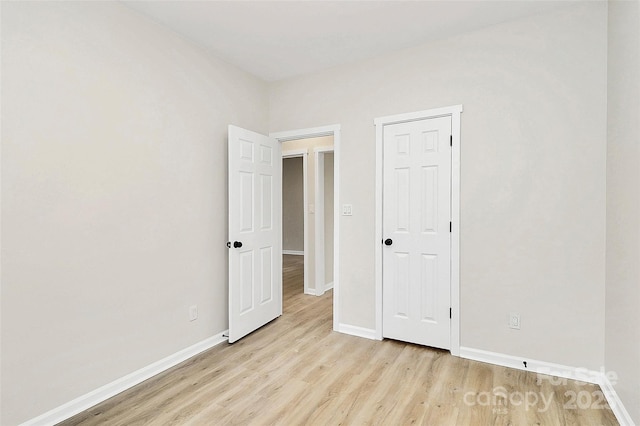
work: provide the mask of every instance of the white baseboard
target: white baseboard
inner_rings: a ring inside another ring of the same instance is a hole
[[[601,383],[599,383],[608,403],[621,426],[636,426],[630,415],[624,406],[613,386],[606,374],[601,374]]]
[[[373,340],[376,340],[376,334],[375,330],[361,327],[344,324],[338,324],[336,331],[342,333]]]
[[[285,255],[297,255],[304,256],[304,251],[288,250],[282,250],[282,254]]]
[[[323,290],[308,290],[310,291],[305,293],[305,294],[309,294],[317,296],[321,296],[325,294],[328,290],[332,290],[333,288],[333,282],[326,284]]]
[[[102,402],[172,367],[202,352],[228,340],[228,331],[224,331],[151,364],[66,403],[24,423],[20,426],[53,425],[65,420]]]
[[[604,371],[598,371],[535,360],[527,358],[503,354],[465,347],[460,347],[460,357],[473,360],[521,370],[530,371],[540,374],[595,384],[600,386],[608,403],[621,426],[634,426],[635,424],[619,398],[608,378]]]
[[[466,347],[460,347],[460,357],[473,360],[516,369],[535,372],[541,374],[596,384],[600,383],[601,372],[597,371],[589,370],[585,368],[580,368],[530,359],[525,357],[520,357],[487,351]],[[524,364],[526,361],[526,368]]]

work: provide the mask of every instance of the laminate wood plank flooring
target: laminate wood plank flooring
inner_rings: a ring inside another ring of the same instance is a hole
[[[332,332],[332,291],[320,297],[303,294],[303,256],[284,256],[283,273],[283,316],[232,345],[224,343],[202,353],[60,424],[64,425],[407,425],[618,425],[615,417],[604,401],[599,400],[599,386],[568,380],[558,385],[535,374],[454,357],[446,351],[390,340],[380,342]]]

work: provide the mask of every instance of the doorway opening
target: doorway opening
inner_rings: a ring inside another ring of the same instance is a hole
[[[320,296],[333,287],[333,231],[334,227],[333,206],[334,187],[333,183],[334,165],[334,135],[291,140],[282,142],[283,172],[282,188],[283,212],[283,265],[304,265],[304,294]],[[303,263],[298,259],[294,259],[289,256],[303,256]]]
[[[333,329],[337,330],[339,322],[337,307],[339,298],[339,251],[338,247],[339,235],[338,209],[339,203],[339,164],[340,125],[322,127],[274,133],[269,135],[281,143],[283,161],[288,158],[302,157],[307,166],[303,178],[306,196],[304,203],[304,219],[306,231],[304,233],[304,293],[320,296],[328,290],[333,289]],[[283,255],[287,256],[287,248],[283,246]],[[285,213],[283,211],[283,227],[287,225],[284,222]],[[283,210],[287,208],[283,200]]]

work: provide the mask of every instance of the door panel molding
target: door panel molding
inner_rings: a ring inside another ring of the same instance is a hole
[[[391,239],[391,244],[385,244],[382,256],[383,337],[444,349],[450,349],[451,322],[450,317],[450,220],[451,116],[433,118],[385,125],[383,133],[383,239]]]
[[[375,118],[374,122],[376,129],[376,192],[375,215],[375,311],[375,338],[382,341],[383,335],[382,325],[383,319],[382,290],[382,268],[383,246],[381,242],[383,238],[382,230],[383,206],[383,134],[385,125],[395,124],[447,116],[451,117],[451,213],[451,223],[450,303],[451,307],[450,350],[452,355],[459,356],[460,352],[460,294],[459,289],[460,207],[460,117],[463,110],[462,104],[447,107]]]
[[[272,138],[236,126],[228,125],[228,190],[229,220],[228,224],[229,270],[229,344],[236,341],[274,319],[282,314],[282,180],[281,145]]]

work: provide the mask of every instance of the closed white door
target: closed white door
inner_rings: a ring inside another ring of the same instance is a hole
[[[451,149],[450,145],[451,129],[451,116],[384,125],[383,137],[383,337],[446,349],[450,348],[450,273]]]
[[[229,343],[234,342],[276,318],[282,314],[282,204],[281,200],[282,172],[281,150],[279,142],[266,136],[233,126],[229,126],[228,152],[229,241]]]

